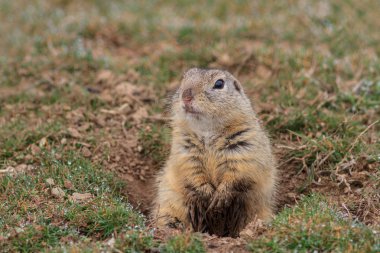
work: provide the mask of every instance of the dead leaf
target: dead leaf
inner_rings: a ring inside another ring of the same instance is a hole
[[[38,154],[42,151],[41,150],[37,145],[33,144],[30,146],[31,153],[34,155]]]
[[[286,194],[287,197],[292,199],[296,199],[297,197],[296,193],[292,192],[290,192]]]
[[[63,111],[64,110],[67,111],[71,111],[71,107],[69,105],[65,104],[62,106]]]
[[[109,70],[101,70],[98,74],[96,78],[96,82],[99,83],[105,83],[113,79],[114,77],[113,73]]]
[[[3,173],[13,173],[15,169],[14,167],[8,166],[6,169],[0,170],[0,174]]]
[[[264,79],[268,79],[271,75],[272,74],[271,70],[266,67],[262,65],[259,65],[256,71],[257,75],[261,78]]]
[[[240,232],[240,236],[248,240],[252,239],[256,235],[258,234],[258,231],[264,227],[264,225],[263,221],[259,219],[255,219],[255,220],[251,222]]]
[[[71,120],[69,121],[76,124],[80,122],[86,117],[84,115],[85,109],[81,107],[69,112],[65,115],[66,119]]]
[[[226,66],[231,66],[233,63],[233,61],[231,57],[228,53],[222,53],[218,58],[217,60],[219,64]]]
[[[44,230],[44,226],[40,225],[34,225],[34,228],[38,231],[43,231]]]
[[[29,161],[33,160],[33,156],[29,154],[28,154],[24,157],[24,161]]]
[[[55,185],[54,179],[50,178],[49,178],[45,180],[48,185],[51,186]]]
[[[100,99],[105,102],[112,102],[114,99],[110,93],[108,92],[110,91],[105,90],[107,91],[103,91],[99,96]]]
[[[68,189],[72,190],[74,188],[72,182],[68,180],[65,180],[64,182],[64,186],[67,190]]]
[[[80,144],[80,145],[88,148],[91,147],[91,144],[84,142],[83,142],[77,141],[79,142],[75,142],[75,144]]]
[[[77,129],[73,128],[74,127],[69,127],[67,130],[70,136],[72,136],[74,138],[82,138],[82,136]]]
[[[83,147],[82,150],[82,155],[87,158],[88,156],[89,158],[92,154],[90,150],[86,147]]]
[[[80,202],[92,199],[93,197],[94,196],[90,193],[73,193],[70,199],[75,202]]]
[[[240,233],[241,238],[242,237],[253,238],[255,234],[253,230],[248,228],[244,230]]]
[[[39,147],[41,147],[41,148],[45,146],[47,142],[47,138],[45,137],[43,137],[39,142]]]
[[[106,121],[104,116],[103,115],[99,115],[98,117],[94,119],[95,123],[100,126],[103,127],[107,126],[106,125]]]
[[[133,119],[137,122],[141,122],[141,120],[147,118],[148,116],[148,112],[146,108],[144,107],[142,107],[138,109],[132,116]]]
[[[28,167],[28,165],[26,164],[20,164],[16,166],[15,169],[16,172],[23,172],[27,171]]]
[[[135,178],[129,174],[125,174],[124,177],[127,181],[132,182],[136,179]]]
[[[56,197],[59,198],[63,198],[65,196],[65,192],[59,187],[55,187],[51,190],[51,194]]]
[[[122,82],[116,86],[114,92],[115,90],[115,94],[124,95],[131,95],[133,96],[137,91],[138,93],[138,88],[134,85],[128,82]]]
[[[90,127],[91,126],[90,123],[87,122],[83,124],[77,129],[82,132],[87,131]]]

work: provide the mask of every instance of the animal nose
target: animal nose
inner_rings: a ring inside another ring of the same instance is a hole
[[[194,97],[193,92],[191,88],[187,88],[189,89],[184,90],[182,94],[182,100],[185,102],[183,103],[187,103],[191,102]]]

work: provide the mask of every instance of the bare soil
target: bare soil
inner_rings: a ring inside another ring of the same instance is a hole
[[[80,128],[89,124],[92,133],[97,139],[98,147],[88,147],[93,154],[92,159],[101,164],[105,169],[116,172],[121,178],[127,181],[126,193],[131,203],[147,216],[154,199],[155,189],[155,176],[162,165],[153,160],[149,155],[144,155],[143,144],[139,137],[139,131],[151,131],[150,127],[142,122],[157,121],[163,128],[165,124],[162,115],[149,115],[148,111],[152,104],[158,101],[149,88],[145,87],[138,87],[112,75],[112,73],[100,72],[99,77],[99,85],[95,88],[99,90],[99,98],[106,100],[112,98],[114,108],[100,110],[100,114],[82,117],[86,113],[79,110],[68,113],[77,120],[71,120],[73,128],[78,130],[82,135]],[[306,169],[297,169],[293,160],[286,157],[286,152],[289,147],[283,144],[287,141],[281,138],[273,140],[274,150],[278,159],[279,169],[279,179],[277,199],[277,212],[286,207],[291,207],[305,194],[312,192],[319,192],[328,197],[331,202],[338,205],[345,216],[355,218],[367,224],[379,224],[379,219],[376,213],[376,191],[376,187],[370,179],[370,171],[375,169],[375,165],[366,163],[364,159],[358,162],[355,171],[344,171],[334,175],[330,172],[321,173],[312,181],[308,181],[308,173]],[[242,237],[237,239],[229,238],[219,238],[208,235],[202,235],[209,252],[247,252],[246,243],[265,231],[265,225],[253,221],[242,233]],[[156,237],[164,241],[168,236],[182,232],[171,229],[157,230]],[[258,105],[256,110],[261,111],[268,110],[268,104],[264,109]],[[331,178],[338,175],[341,179]],[[91,120],[85,122],[84,117]],[[128,122],[128,129],[125,127]],[[349,177],[349,181],[344,179]]]
[[[118,76],[107,70],[98,72],[95,84],[86,88],[95,97],[108,105],[100,110],[90,111],[80,107],[73,110],[67,106],[57,105],[45,106],[44,110],[50,114],[47,120],[39,118],[27,113],[23,116],[30,118],[29,122],[33,122],[38,125],[44,120],[51,122],[62,116],[67,120],[68,126],[64,131],[46,137],[55,138],[69,150],[78,150],[84,156],[105,169],[116,173],[119,177],[127,182],[126,193],[131,204],[143,213],[148,215],[154,199],[155,191],[155,176],[161,168],[163,161],[157,162],[145,149],[144,142],[141,138],[141,132],[152,132],[151,123],[155,123],[161,127],[166,127],[165,118],[160,114],[154,114],[151,110],[153,105],[163,106],[164,102],[158,99],[150,88],[146,86],[138,86],[129,82],[130,74]],[[371,171],[375,171],[376,164],[366,163],[365,158],[356,160],[355,170],[342,170],[335,174],[330,171],[320,171],[316,178],[310,182],[306,167],[298,169],[300,162],[286,156],[288,149],[294,149],[298,148],[294,142],[290,146],[287,137],[277,136],[273,140],[274,151],[278,159],[279,179],[277,199],[277,211],[295,205],[302,195],[312,192],[318,192],[328,197],[330,201],[340,207],[343,215],[356,219],[367,224],[380,224],[379,215],[376,213],[380,197],[374,182],[370,180]],[[253,221],[241,234],[241,238],[219,238],[208,235],[202,235],[205,244],[210,252],[247,252],[246,243],[265,231],[265,225]],[[1,89],[2,96],[14,95],[28,89],[36,94],[44,92],[43,87],[35,87],[21,86],[19,90],[9,89]],[[182,232],[171,229],[156,230],[156,238],[163,241],[172,235]],[[31,108],[34,104],[14,104],[5,109],[22,114],[24,108]],[[256,106],[256,110],[264,115],[275,109],[275,105],[263,104]],[[38,147],[32,143],[29,148],[33,153],[38,153]],[[256,90],[247,92],[255,96]],[[167,151],[169,147],[167,143],[165,147]]]

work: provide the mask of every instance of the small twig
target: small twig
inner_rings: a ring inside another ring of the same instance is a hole
[[[297,147],[293,147],[284,145],[276,145],[277,148],[283,148],[291,150],[299,150],[303,149],[307,147],[307,145],[302,145]]]
[[[0,169],[0,174],[3,173],[10,173],[14,171],[13,167],[8,167],[8,168],[1,170]]]
[[[319,168],[332,154],[336,151],[334,150],[331,151],[318,163],[317,168]]]
[[[352,192],[351,186],[350,185],[347,181],[343,175],[336,174],[336,177],[337,175],[339,181],[341,181],[337,184],[340,185],[343,183],[344,183],[344,184],[347,188],[349,192]]]
[[[372,127],[380,121],[378,120],[371,124],[356,137],[354,141],[351,145],[349,149],[346,153],[345,155],[337,165],[336,164],[335,174],[337,174],[339,170],[340,165],[346,160],[349,153],[351,153],[351,152],[356,145],[360,138]]]
[[[255,56],[254,55],[253,49],[252,51],[247,54],[246,57],[244,57],[240,64],[238,66],[235,72],[234,73],[235,75],[239,75],[240,72],[246,63],[252,58],[254,59],[255,63],[257,63],[257,60]]]
[[[122,120],[123,118],[121,125],[122,130],[124,134],[125,138],[128,138],[128,133],[126,129],[125,130],[125,126],[127,119],[123,114],[122,116]]]
[[[132,100],[134,100],[132,101],[136,103],[136,104],[140,106],[144,106],[144,104],[138,99],[137,99],[132,95],[127,94],[126,96]]]
[[[101,109],[100,111],[103,113],[114,115],[124,114],[123,113],[124,109],[130,106],[130,104],[129,103],[125,103],[123,104],[119,107],[115,109],[107,110],[109,109]]]
[[[118,115],[120,113],[114,110],[101,109],[99,110],[103,113],[114,115]]]
[[[356,137],[349,150],[348,151],[349,154],[356,145],[360,138],[373,126],[379,122],[379,120],[376,121],[371,124],[363,131]]]
[[[169,117],[155,116],[150,116],[143,118],[149,121],[162,122],[164,123],[169,121],[170,119]]]
[[[344,209],[345,209],[348,214],[350,219],[352,218],[352,215],[347,207],[343,202],[342,205]]]
[[[88,143],[84,142],[76,141],[75,144],[79,144],[83,146],[88,147],[88,148],[92,146]]]
[[[280,163],[277,167],[280,168],[286,164],[293,160],[295,160],[295,158],[293,157],[290,158]]]

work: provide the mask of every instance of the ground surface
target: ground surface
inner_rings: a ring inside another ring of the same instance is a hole
[[[215,3],[203,1],[30,1],[0,1],[0,163],[0,251],[32,251],[199,252],[294,252],[380,252],[380,121],[380,25],[378,1],[219,1]],[[146,219],[154,192],[154,177],[167,156],[170,143],[170,130],[163,112],[165,95],[177,86],[182,72],[193,66],[224,68],[235,74],[243,84],[272,139],[280,170],[277,215],[271,226],[254,222],[236,239],[191,234],[185,231],[154,229],[154,222]]]

